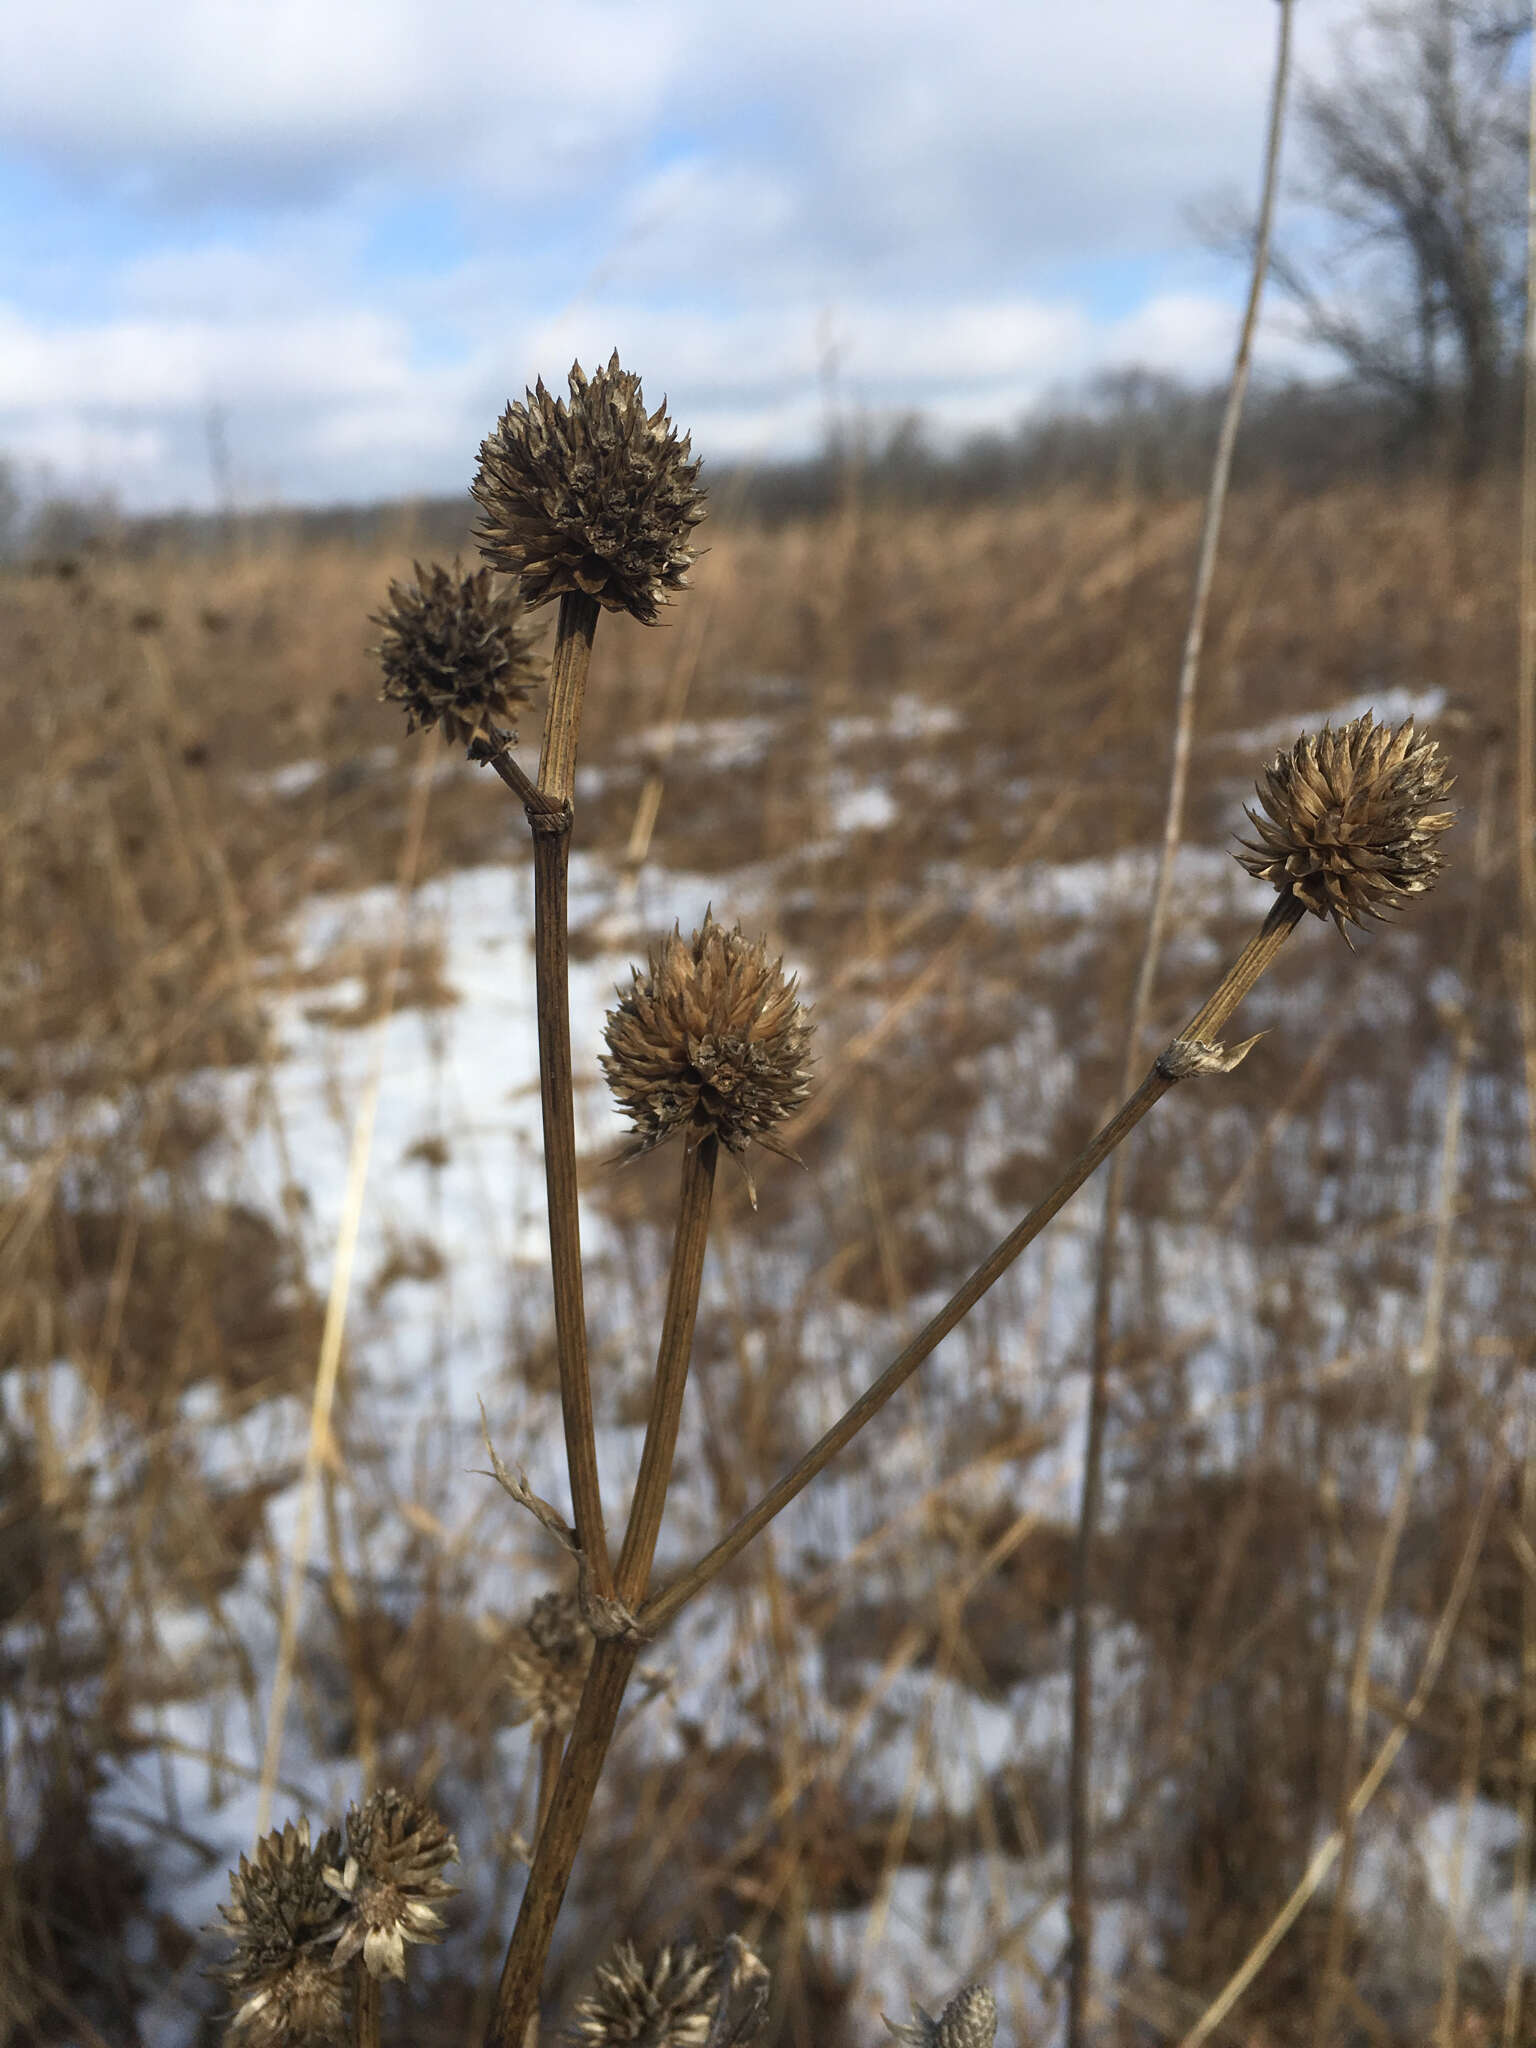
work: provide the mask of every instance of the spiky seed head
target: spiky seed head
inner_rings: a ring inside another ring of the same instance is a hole
[[[969,1985],[956,1992],[936,2020],[921,2007],[915,2007],[913,2021],[900,2025],[887,2019],[885,2023],[892,2036],[917,2048],[994,2048],[998,2018],[994,1995],[985,1985]]]
[[[499,588],[487,567],[465,574],[435,563],[424,570],[418,562],[413,583],[390,581],[388,609],[373,618],[384,630],[377,651],[383,671],[382,697],[405,705],[409,731],[441,724],[445,741],[469,747],[487,744],[490,724],[513,725],[531,696],[536,671],[521,598],[514,586]]]
[[[526,1624],[512,1632],[507,1649],[507,1679],[513,1698],[512,1723],[528,1723],[534,1736],[567,1732],[573,1723],[595,1640],[582,1619],[576,1595],[568,1592],[550,1592],[536,1598]]]
[[[628,611],[643,623],[654,623],[696,557],[689,535],[703,517],[703,495],[687,435],[680,440],[664,405],[647,414],[638,377],[621,369],[616,350],[607,366],[589,379],[576,362],[569,375],[570,402],[553,398],[540,380],[523,402],[509,403],[494,433],[482,443],[478,473],[471,489],[484,515],[476,538],[486,561],[521,578],[524,600],[534,606],[566,592],[586,593],[607,609]]]
[[[328,1960],[312,1952],[295,1956],[250,1986],[225,2031],[226,2048],[337,2048],[349,2038],[343,2007],[342,1982]]]
[[[437,1942],[445,1924],[431,1902],[455,1895],[456,1889],[439,1876],[443,1865],[459,1856],[456,1841],[431,1809],[409,1794],[384,1787],[348,1812],[347,1855],[340,1868],[327,1868],[324,1879],[336,1897],[351,1909],[335,1950],[334,1965],[340,1969],[360,1953],[370,1976],[404,1979],[406,1944]]]
[[[593,1992],[578,2004],[570,2040],[587,2048],[705,2048],[717,2034],[739,2045],[750,2037],[739,2024],[717,2030],[715,2023],[723,2005],[744,1987],[753,1991],[768,1973],[745,1942],[727,1942],[716,1955],[703,1955],[690,1945],[664,1947],[648,1965],[631,1943],[621,1943],[607,1962],[597,1967]],[[752,2001],[752,2028],[760,2016],[760,2003]]]
[[[1383,916],[1434,886],[1444,861],[1438,838],[1455,820],[1444,806],[1453,782],[1436,742],[1407,719],[1394,731],[1366,714],[1337,729],[1302,735],[1290,750],[1280,752],[1257,790],[1265,816],[1248,807],[1247,814],[1258,834],[1257,842],[1243,842],[1236,857],[1248,871],[1321,918],[1331,916],[1339,929]]]
[[[262,1837],[252,1857],[243,1856],[230,1877],[231,1902],[219,1911],[235,1947],[232,1957],[215,1972],[235,1995],[268,1991],[286,1980],[284,1974],[295,1959],[334,1939],[341,1929],[343,1909],[325,1879],[325,1869],[340,1855],[340,1831],[330,1828],[312,1846],[307,1818]]]
[[[640,1153],[680,1132],[712,1133],[732,1152],[741,1153],[754,1139],[778,1150],[771,1133],[804,1101],[810,1087],[806,1056],[812,1026],[781,960],[770,960],[765,943],[747,941],[739,927],[727,932],[707,912],[703,924],[686,942],[677,927],[649,956],[647,970],[633,969],[632,984],[608,1015],[604,1034],[609,1049],[602,1062],[616,1100],[631,1120]]]

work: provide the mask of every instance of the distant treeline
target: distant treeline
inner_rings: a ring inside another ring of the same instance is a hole
[[[1197,494],[1206,484],[1226,387],[1195,387],[1163,373],[1134,369],[1101,374],[1074,397],[1030,413],[1013,430],[975,434],[957,445],[938,440],[917,413],[886,422],[855,420],[835,428],[815,456],[775,463],[706,465],[713,517],[772,524],[829,510],[849,501],[950,509],[1070,488],[1097,495],[1142,494],[1158,497]],[[55,498],[24,514],[18,500],[7,523],[0,466],[0,554],[23,559],[55,558],[104,541],[133,553],[257,546],[282,539],[396,546],[434,556],[469,548],[475,513],[469,495],[382,503],[124,518],[108,504]],[[1276,483],[1297,492],[1312,492],[1349,477],[1391,478],[1455,465],[1457,449],[1406,428],[1402,411],[1352,384],[1257,383],[1249,395],[1235,457],[1234,484]],[[1508,431],[1500,439],[1511,462],[1517,449],[1518,400],[1512,386],[1505,399]]]

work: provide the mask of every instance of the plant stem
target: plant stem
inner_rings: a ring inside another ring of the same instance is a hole
[[[1136,1071],[1163,946],[1176,852],[1182,839],[1197,683],[1237,433],[1247,389],[1259,311],[1268,269],[1289,78],[1293,0],[1280,0],[1277,47],[1271,89],[1260,206],[1246,304],[1207,490],[1193,590],[1177,688],[1174,739],[1159,865],[1127,1031],[1123,1093]],[[1116,1252],[1129,1155],[1123,1153],[1113,1162],[1106,1190],[1090,1337],[1089,1399],[1080,1501],[1071,1578],[1072,1646],[1068,1822],[1069,1848],[1066,2048],[1083,2048],[1092,1935],[1091,1873],[1092,1649],[1091,1584],[1102,1498],[1102,1471],[1109,1402],[1109,1370]]]
[[[1066,1168],[1050,1192],[990,1254],[939,1312],[806,1455],[749,1510],[701,1560],[644,1605],[638,1619],[648,1635],[658,1632],[741,1552],[863,1428],[968,1313],[1176,1080],[1157,1062],[1133,1094]],[[1249,941],[1210,999],[1179,1036],[1208,1044],[1272,961],[1304,911],[1293,897],[1279,898],[1256,935]]]
[[[353,1963],[353,2048],[380,2048],[381,2032],[381,1987],[365,1966],[362,1957],[358,1956]]]
[[[535,2017],[548,1949],[640,1645],[637,1639],[598,1639],[565,1752],[539,1833],[528,1881],[503,1970],[486,2048],[519,2048],[530,2020]],[[647,1434],[616,1580],[619,1600],[637,1606],[646,1591],[670,1479],[698,1307],[718,1149],[714,1135],[688,1136],[684,1146],[678,1217]]]
[[[557,1348],[568,1470],[576,1535],[597,1595],[607,1597],[613,1587],[599,1482],[587,1348],[581,1258],[568,983],[568,872],[576,751],[589,661],[598,613],[597,600],[570,592],[561,597],[537,790],[555,809],[526,808],[534,836],[535,952],[541,1098]]]

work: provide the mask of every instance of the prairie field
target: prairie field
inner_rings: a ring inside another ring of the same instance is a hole
[[[202,549],[105,544],[0,572],[4,1216],[0,1218],[0,2043],[184,2044],[220,2039],[217,1909],[258,1828],[336,1819],[367,1782],[428,1793],[459,1839],[461,1893],[385,2019],[421,2048],[481,2040],[534,1826],[541,1725],[521,1654],[533,1600],[568,1583],[564,1555],[489,1479],[487,1443],[568,1514],[544,1226],[527,826],[505,786],[381,702],[369,617],[430,543],[406,510],[365,544],[241,526]],[[1095,1572],[1095,2040],[1177,2044],[1275,1921],[1348,1811],[1348,1829],[1214,2040],[1247,2048],[1310,2048],[1325,1955],[1346,1973],[1332,2044],[1536,2043],[1536,1939],[1524,1940],[1536,1770],[1536,1261],[1515,864],[1516,484],[1501,476],[1469,488],[1415,480],[1233,498],[1205,641],[1186,820],[1147,1062],[1201,1003],[1270,900],[1229,855],[1257,777],[1297,733],[1364,712],[1427,725],[1458,774],[1446,878],[1411,914],[1356,941],[1308,917],[1231,1028],[1263,1035],[1239,1069],[1182,1084],[1132,1137],[1114,1295],[1104,1531]],[[653,629],[604,616],[585,710],[572,869],[572,1002],[598,1452],[614,1512],[634,1479],[672,1237],[676,1148],[630,1162],[597,1065],[603,1012],[651,943],[713,915],[769,939],[815,1010],[815,1088],[779,1159],[723,1168],[660,1576],[687,1565],[821,1433],[1023,1213],[1114,1105],[1158,852],[1200,506],[1187,498],[1058,491],[964,510],[896,507],[851,488],[834,512],[771,525],[713,518],[691,588]],[[818,1485],[647,1651],[551,1957],[549,2039],[613,1944],[749,1939],[772,1965],[774,2048],[871,2048],[892,2019],[983,1979],[1017,2048],[1060,2039],[1065,1918],[1070,1589],[1103,1188],[1093,1180]]]

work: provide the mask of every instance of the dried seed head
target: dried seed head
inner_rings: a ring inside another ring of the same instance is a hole
[[[1235,855],[1247,870],[1320,917],[1332,916],[1339,929],[1382,916],[1432,887],[1444,862],[1437,836],[1453,823],[1453,813],[1443,807],[1453,783],[1436,743],[1407,720],[1397,729],[1375,725],[1369,712],[1338,729],[1303,735],[1289,751],[1278,754],[1258,792],[1266,817],[1249,808],[1247,814],[1259,836]]]
[[[231,1902],[219,1911],[236,1948],[231,1958],[215,1972],[234,1993],[273,1994],[296,1959],[337,1937],[344,1911],[325,1880],[324,1871],[340,1852],[340,1831],[330,1828],[312,1848],[307,1818],[262,1837],[252,1857],[243,1856],[230,1878]]]
[[[693,1946],[666,1947],[646,1966],[631,1943],[620,1944],[608,1962],[597,1967],[594,1992],[577,2005],[571,2040],[588,2048],[743,2048],[754,2037],[766,2006],[767,1968],[746,1943],[732,1936],[714,1955],[702,1955]]]
[[[920,2007],[915,2007],[913,2021],[899,2025],[886,2019],[886,2027],[898,2040],[913,2044],[913,2048],[994,2048],[997,2026],[997,2010],[992,1992],[984,1985],[970,1985],[957,1992],[936,2020]]]
[[[486,742],[491,723],[513,724],[531,696],[536,666],[530,655],[532,637],[524,627],[522,599],[514,588],[497,591],[489,568],[465,574],[435,564],[425,570],[417,563],[414,583],[390,582],[388,609],[373,618],[385,630],[377,651],[385,675],[381,696],[404,704],[410,731],[440,723],[447,742],[468,746]]]
[[[685,585],[685,572],[697,556],[688,536],[703,516],[703,496],[687,435],[680,441],[663,405],[647,415],[638,377],[621,369],[617,354],[589,380],[577,362],[569,373],[570,403],[553,398],[540,380],[523,402],[509,404],[494,433],[482,443],[479,468],[472,490],[484,513],[477,540],[488,563],[521,577],[524,600],[534,606],[565,592],[586,593],[608,610],[627,610],[643,623],[655,623],[659,606]]]
[[[437,1942],[445,1924],[430,1902],[454,1895],[457,1890],[438,1875],[446,1862],[458,1859],[457,1843],[433,1811],[410,1795],[387,1787],[373,1793],[361,1808],[351,1807],[347,1822],[348,1853],[341,1869],[327,1868],[324,1881],[351,1910],[335,1950],[334,1963],[339,1969],[360,1953],[371,1976],[405,1978],[405,1944]]]
[[[339,2048],[349,2037],[343,2010],[342,1981],[328,1962],[314,1953],[296,1956],[251,1987],[225,2031],[226,2048]]]
[[[650,954],[647,972],[634,969],[632,984],[607,1016],[604,1066],[611,1089],[637,1134],[639,1153],[681,1131],[710,1132],[736,1154],[754,1140],[774,1146],[771,1131],[803,1102],[808,1092],[807,1049],[812,1026],[779,959],[770,961],[765,944],[746,941],[739,927],[727,933],[707,912],[702,927],[685,943],[678,929]]]
[[[528,1723],[534,1736],[566,1732],[573,1723],[595,1640],[583,1621],[575,1594],[552,1591],[536,1598],[526,1624],[513,1632],[508,1644],[508,1681],[513,1697],[512,1723]]]

